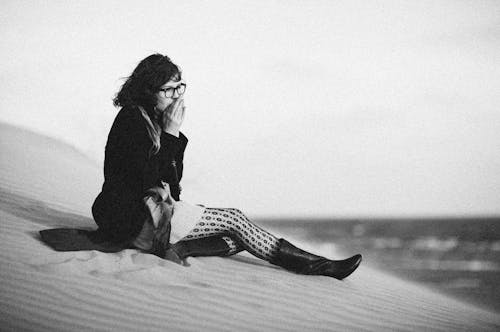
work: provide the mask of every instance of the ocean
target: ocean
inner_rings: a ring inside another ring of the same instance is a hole
[[[437,291],[493,311],[500,312],[500,217],[480,218],[368,219],[258,219],[257,223],[286,236],[286,234],[325,248],[332,245],[335,251],[347,255],[361,253],[365,264],[433,289]],[[339,259],[347,257],[329,257]]]

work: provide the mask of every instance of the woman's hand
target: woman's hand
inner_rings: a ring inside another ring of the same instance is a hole
[[[172,135],[179,137],[179,131],[183,121],[185,112],[184,99],[182,98],[177,98],[163,113],[162,119],[163,131]]]

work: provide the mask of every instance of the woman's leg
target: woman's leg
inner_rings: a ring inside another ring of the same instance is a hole
[[[231,252],[235,253],[245,249],[255,256],[270,262],[278,250],[278,240],[275,236],[252,223],[240,210],[231,208],[206,208],[201,219],[184,239],[188,240],[206,237],[218,234],[226,234],[225,241],[232,248]]]
[[[228,235],[225,240],[228,245],[232,245],[235,253],[244,249],[248,251],[252,254],[271,263],[292,271],[303,274],[331,276],[338,279],[342,279],[350,275],[358,267],[361,262],[362,258],[359,254],[343,260],[330,260],[324,257],[312,254],[296,247],[284,239],[278,239],[273,235],[252,223],[248,219],[240,210],[234,209],[212,208],[206,208],[200,222],[197,223],[193,229],[183,240],[203,239],[218,234]]]
[[[206,237],[201,237],[193,239],[188,239],[184,238],[177,242],[170,245],[164,253],[160,257],[167,259],[186,266],[189,266],[186,260],[187,257],[219,256],[228,256],[236,254],[244,249],[228,236],[220,234],[215,235],[210,235]]]

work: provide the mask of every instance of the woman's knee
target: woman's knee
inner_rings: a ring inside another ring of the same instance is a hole
[[[229,212],[230,213],[239,218],[246,219],[247,219],[245,214],[240,210],[235,208],[231,208],[229,210],[228,208]]]

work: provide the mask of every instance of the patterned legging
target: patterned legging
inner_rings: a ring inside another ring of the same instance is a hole
[[[246,250],[255,256],[268,261],[276,254],[278,247],[278,239],[273,235],[252,223],[240,210],[231,208],[206,208],[200,220],[184,239],[189,240],[218,234],[225,235],[223,238],[230,247],[230,251],[229,255],[234,254],[242,250]]]

